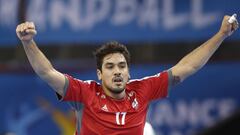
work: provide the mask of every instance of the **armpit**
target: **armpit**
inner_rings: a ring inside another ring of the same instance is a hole
[[[168,70],[168,74],[169,88],[170,88],[174,86],[175,86],[181,82],[181,80],[180,76],[173,75],[171,69]]]

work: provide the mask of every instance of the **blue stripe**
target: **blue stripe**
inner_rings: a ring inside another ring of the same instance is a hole
[[[168,93],[167,96],[169,96],[170,91],[172,88],[173,83],[172,85],[173,78],[171,69],[169,69],[168,71],[167,69],[168,77],[168,91],[167,89]]]
[[[82,115],[82,111],[76,111],[76,125],[77,133],[80,134],[81,124]]]
[[[67,77],[65,76],[64,75],[65,79],[65,83],[63,91],[63,96],[62,96],[56,92],[55,92],[59,101],[62,101],[65,96],[69,85],[69,81]]]
[[[74,110],[79,111],[82,109],[82,104],[79,102],[72,101],[68,102],[69,104]]]

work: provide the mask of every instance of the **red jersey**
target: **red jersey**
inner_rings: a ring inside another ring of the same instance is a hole
[[[165,71],[156,75],[135,80],[130,80],[127,84],[125,89],[126,95],[123,99],[119,100],[111,98],[105,94],[100,84],[94,81],[84,81],[76,79],[68,75],[65,76],[68,78],[69,83],[66,89],[65,94],[63,100],[71,103],[75,110],[77,119],[76,123],[77,127],[75,135],[81,134],[82,135],[142,135],[145,123],[148,105],[150,101],[159,98],[165,98],[168,94],[168,87],[169,81],[168,72]],[[82,124],[80,118],[80,102],[84,105],[82,117]]]

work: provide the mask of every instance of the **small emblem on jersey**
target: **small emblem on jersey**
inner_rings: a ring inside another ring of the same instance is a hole
[[[97,92],[96,95],[99,96],[100,94],[100,92]]]
[[[134,93],[133,91],[132,91],[127,94],[131,97],[132,97]]]
[[[107,112],[108,112],[108,108],[107,108],[106,104],[100,109]]]
[[[138,107],[138,102],[136,98],[135,98],[133,102],[132,103],[132,107],[135,109],[139,108]]]
[[[102,94],[101,97],[103,99],[107,98],[106,97],[106,96]]]

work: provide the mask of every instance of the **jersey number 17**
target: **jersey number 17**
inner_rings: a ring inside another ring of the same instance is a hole
[[[117,125],[125,125],[125,120],[127,112],[116,112],[116,121]],[[120,120],[121,118],[121,122]]]

